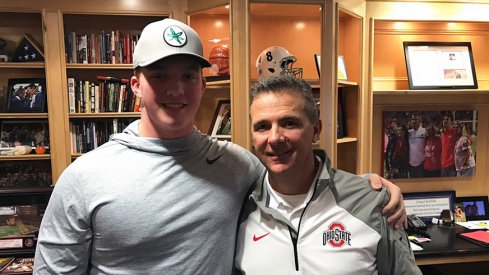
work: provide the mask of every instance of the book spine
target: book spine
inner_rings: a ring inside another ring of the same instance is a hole
[[[95,85],[95,113],[99,113],[100,111],[100,85]]]
[[[95,113],[95,85],[92,81],[92,83],[90,83],[90,107],[91,113]]]
[[[79,92],[79,98],[78,98],[80,109],[79,113],[86,113],[85,102],[85,94],[84,83],[81,79],[79,82],[78,88]]]
[[[75,79],[70,77],[70,78],[67,79],[68,85],[68,90],[69,108],[69,112],[71,113],[75,113],[76,111],[76,106],[75,99],[76,101],[75,88]]]
[[[87,79],[85,82],[84,80],[84,91],[85,99],[84,97],[85,112],[87,113],[91,113],[91,104],[90,87],[90,83]]]

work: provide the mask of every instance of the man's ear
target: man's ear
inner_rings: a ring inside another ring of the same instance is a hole
[[[206,90],[206,80],[202,73],[201,72],[202,82],[202,96]]]
[[[130,82],[131,88],[133,92],[137,97],[141,98],[141,93],[139,80],[137,76],[132,76],[130,80]]]
[[[313,128],[314,132],[313,133],[312,142],[315,143],[319,141],[320,135],[322,128],[322,123],[320,119],[318,119],[314,125]]]

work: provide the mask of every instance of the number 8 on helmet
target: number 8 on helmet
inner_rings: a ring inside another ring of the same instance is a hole
[[[267,48],[261,52],[256,61],[256,68],[260,79],[270,78],[269,77],[289,74],[297,78],[302,78],[303,68],[293,68],[293,65],[297,60],[294,56],[290,54],[288,50],[282,47],[277,46],[273,46]]]

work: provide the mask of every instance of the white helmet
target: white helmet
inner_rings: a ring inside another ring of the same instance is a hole
[[[298,78],[302,78],[302,68],[292,68],[294,62],[296,62],[296,58],[290,54],[288,50],[282,47],[276,46],[271,47],[267,48],[261,52],[256,61],[256,66],[259,77],[261,79],[267,78],[273,76],[278,76],[288,74],[292,75]]]

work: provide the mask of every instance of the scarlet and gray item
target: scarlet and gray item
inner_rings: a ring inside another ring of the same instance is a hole
[[[212,67],[216,66],[217,67],[216,71],[217,75],[225,75],[229,74],[229,67],[230,51],[227,45],[219,45],[214,47],[211,51],[209,56],[209,60],[212,64]]]
[[[339,274],[344,275],[399,274],[422,274],[417,266],[406,234],[403,229],[395,230],[381,213],[382,207],[387,203],[389,196],[386,190],[374,191],[367,180],[352,174],[331,168],[330,163],[324,151],[314,151],[322,161],[309,197],[303,205],[297,227],[293,224],[289,218],[280,211],[281,205],[273,207],[273,199],[267,187],[267,173],[260,184],[256,185],[250,196],[245,202],[241,213],[234,266],[244,274]]]
[[[293,65],[297,60],[294,56],[290,54],[288,50],[282,47],[277,46],[273,46],[267,48],[261,52],[256,61],[256,66],[258,75],[260,79],[268,78],[274,76],[279,76],[288,74],[293,76],[297,78],[302,78],[303,68],[293,68]]]

